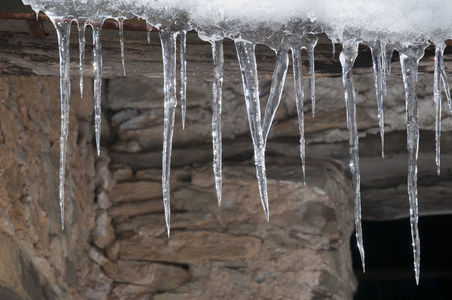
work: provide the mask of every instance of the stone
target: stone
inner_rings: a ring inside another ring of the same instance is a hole
[[[103,255],[99,250],[93,247],[90,247],[88,255],[89,255],[89,258],[101,266],[104,271],[109,277],[114,278],[117,273],[117,265],[104,256]]]
[[[112,287],[113,279],[105,275],[100,266],[96,264],[93,264],[87,279],[89,284],[88,284],[86,292],[86,300],[106,300],[109,298],[108,296]]]
[[[116,239],[115,238],[114,230],[111,224],[111,219],[106,211],[101,212],[96,219],[96,225],[94,229],[93,236],[93,240],[96,246],[100,248],[104,248]]]
[[[115,284],[110,295],[109,299],[116,299],[120,300],[124,299],[131,300],[145,300],[152,299],[152,295],[156,292],[149,287],[140,285],[124,284],[118,283],[120,284]]]
[[[118,241],[116,239],[113,243],[109,244],[106,248],[106,254],[107,256],[110,260],[114,261],[118,260],[119,256],[119,248],[120,246]]]
[[[116,165],[118,166],[110,166],[111,172],[112,172],[112,176],[117,182],[130,181],[134,178],[134,175],[132,169],[128,166],[120,165]]]
[[[162,197],[162,188],[160,182],[146,181],[138,181],[134,182],[125,182],[116,184],[113,189],[110,193],[110,197],[111,201],[117,203],[139,201],[153,199]]]
[[[115,278],[115,282],[126,283],[145,286],[155,292],[157,291],[162,292],[172,290],[190,281],[191,277],[189,271],[177,265],[154,263],[141,261],[119,260],[117,261],[118,268],[118,272]]]
[[[104,191],[101,191],[97,196],[96,201],[97,199],[97,204],[100,209],[106,210],[112,206],[112,203],[109,198],[108,194]]]
[[[149,201],[142,201],[138,202],[126,203],[112,207],[108,211],[109,216],[114,217],[120,217],[120,219],[125,219],[130,217],[144,214],[164,212],[163,204],[161,200],[151,200]]]

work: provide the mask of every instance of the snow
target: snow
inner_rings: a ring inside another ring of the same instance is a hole
[[[420,39],[429,40],[440,37],[444,38],[451,35],[452,23],[449,13],[452,9],[452,2],[445,0],[329,0],[318,1],[302,0],[252,0],[246,1],[230,0],[226,1],[218,0],[121,0],[117,1],[97,0],[24,0],[24,4],[31,4],[34,9],[40,9],[55,16],[72,16],[92,18],[118,18],[138,16],[149,21],[155,25],[167,25],[178,19],[193,28],[208,27],[220,28],[233,35],[238,32],[253,31],[258,28],[282,29],[293,33],[304,29],[299,26],[300,22],[312,25],[314,33],[322,29],[331,37],[337,38],[341,41],[349,34],[359,33],[361,39],[365,41],[378,39],[383,37],[390,42],[402,41],[409,42]]]

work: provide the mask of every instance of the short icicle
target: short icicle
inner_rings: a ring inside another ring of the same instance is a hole
[[[212,46],[212,54],[214,66],[213,89],[212,116],[212,132],[213,154],[213,167],[215,182],[218,204],[220,207],[222,195],[222,135],[221,124],[222,102],[223,71],[224,60],[223,45],[223,40],[216,40],[211,42]]]
[[[452,115],[452,104],[451,100],[450,89],[444,64],[443,57],[444,50],[446,46],[443,41],[442,43],[437,43],[436,45],[437,49],[438,47],[440,48],[437,59],[439,65],[438,65],[442,82],[443,82],[444,89],[448,104],[450,114]]]
[[[85,32],[86,24],[85,20],[77,20],[78,31],[79,45],[79,72],[80,80],[79,78],[80,86],[80,93],[82,99],[83,97],[83,84],[84,68],[85,48]]]
[[[386,63],[385,64],[385,71],[386,75],[384,76],[389,76],[391,73],[391,66],[394,49],[395,48],[391,45],[387,44],[386,46],[385,44],[385,55],[384,55]],[[386,94],[386,84],[384,90]]]
[[[440,174],[440,150],[441,128],[441,71],[442,55],[444,48],[437,44],[435,47],[435,56],[434,79],[434,85],[433,89],[434,93],[435,113],[435,144],[436,154],[435,159],[437,170],[438,177]]]
[[[151,28],[152,27],[151,23],[146,20],[146,26],[147,36],[147,40],[148,44],[151,44],[150,36]]]
[[[373,62],[374,78],[376,94],[378,113],[381,141],[381,155],[384,159],[384,121],[383,98],[384,91],[385,73],[385,64],[386,62],[384,57],[385,53],[382,48],[380,40],[369,44],[371,50],[372,62]]]
[[[71,19],[62,19],[60,20],[52,20],[57,31],[58,37],[59,54],[60,62],[60,91],[61,113],[61,123],[60,146],[60,157],[59,180],[59,199],[61,222],[62,231],[64,228],[65,194],[65,172],[66,164],[67,144],[69,125],[70,99],[70,58],[69,54],[70,44],[70,39]]]
[[[418,201],[417,178],[417,164],[419,144],[419,132],[416,90],[416,85],[418,73],[418,62],[423,57],[426,44],[419,46],[412,45],[398,49],[400,54],[400,60],[405,90],[406,106],[407,132],[407,148],[409,157],[408,164],[408,178],[407,182],[409,199],[410,213],[410,222],[414,261],[414,267],[416,283],[419,284],[420,268],[420,241],[418,227]]]
[[[180,92],[181,106],[182,124],[182,128],[185,129],[186,106],[186,77],[187,79],[186,70],[186,31],[181,31],[180,34]]]
[[[309,67],[310,81],[311,85],[310,87],[312,107],[312,117],[316,116],[315,115],[315,64],[314,53],[314,49],[317,44],[318,39],[317,35],[315,35],[307,37],[306,47],[307,53],[308,51]]]
[[[280,102],[285,82],[289,62],[288,53],[288,49],[281,48],[276,51],[276,65],[273,73],[272,80],[271,88],[266,107],[262,127],[262,131],[265,143],[267,142],[269,132],[278,107],[279,107]]]
[[[258,81],[256,60],[255,53],[255,44],[241,40],[237,40],[235,43],[242,76],[245,100],[251,134],[253,142],[256,168],[256,175],[258,183],[261,200],[267,221],[269,221],[269,214],[267,188],[267,183],[265,163],[265,142],[262,130]]]
[[[170,235],[170,173],[171,163],[172,141],[174,128],[175,112],[177,104],[176,87],[176,45],[177,33],[163,27],[160,31],[160,36],[162,48],[163,67],[164,75],[164,119],[163,140],[162,163],[162,181],[163,199],[168,238]]]
[[[345,98],[347,117],[347,127],[349,131],[349,140],[350,166],[352,177],[354,196],[354,207],[355,225],[357,245],[361,256],[363,272],[365,272],[365,254],[363,244],[363,239],[361,219],[361,205],[360,182],[359,153],[359,146],[356,113],[355,91],[354,89],[352,69],[356,58],[358,54],[358,41],[354,39],[344,40],[342,46],[343,48],[340,54],[340,61],[342,66],[343,78],[343,82],[345,90]]]
[[[124,19],[122,18],[120,18],[116,21],[118,21],[119,32],[120,42],[121,56],[123,71],[123,75],[126,76],[125,62],[124,53],[124,32],[123,25]]]
[[[101,33],[101,26],[102,22],[90,21],[91,26],[93,31],[93,62],[94,84],[94,104],[95,126],[95,135],[97,154],[100,157],[101,128],[101,101],[102,79],[102,56]]]
[[[305,175],[305,150],[304,117],[303,105],[304,99],[304,95],[302,81],[302,67],[301,52],[299,48],[291,48],[293,65],[294,80],[297,112],[298,116],[298,121],[300,137],[300,156],[302,163],[303,182],[306,184]]]

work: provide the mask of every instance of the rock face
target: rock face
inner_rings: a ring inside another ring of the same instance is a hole
[[[43,77],[19,78],[0,78],[1,117],[0,181],[0,299],[81,299],[85,298],[90,261],[86,255],[93,225],[94,173],[94,158],[91,142],[91,110],[87,109],[93,101],[88,95],[84,102],[73,103],[71,118],[66,185],[66,230],[62,232],[58,200],[59,130],[59,100],[58,79]],[[90,86],[85,86],[89,93]]]

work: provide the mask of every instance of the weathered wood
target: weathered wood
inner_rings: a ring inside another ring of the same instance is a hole
[[[55,76],[59,74],[57,39],[55,30],[50,22],[43,22],[43,29],[49,35],[43,38],[32,36],[28,24],[23,20],[0,20],[0,76],[17,75],[40,75]],[[162,78],[162,60],[159,36],[157,32],[151,32],[151,44],[146,43],[146,32],[124,31],[125,46],[126,76]],[[200,40],[195,32],[190,32],[187,37],[187,74],[189,79],[198,81],[209,80],[212,76],[212,69],[211,48],[209,44]],[[114,30],[103,29],[103,76],[106,78],[123,77],[118,32]],[[341,68],[338,56],[341,50],[341,46],[336,44],[336,54],[333,58],[331,41],[323,34],[315,50],[316,77],[333,77],[341,75]],[[225,65],[225,80],[236,82],[240,81],[240,73],[233,40],[226,39],[224,43]],[[271,78],[276,56],[273,51],[265,46],[257,45],[256,52],[260,79],[267,79]],[[372,63],[369,48],[361,45],[354,69],[354,73],[372,73]],[[75,77],[78,73],[78,44],[77,29],[75,24],[72,29],[71,40],[71,74]],[[419,73],[432,73],[434,69],[433,61],[434,55],[434,49],[432,45],[426,51],[425,57],[420,61]],[[91,76],[92,46],[91,30],[87,28],[86,66],[86,76]],[[444,60],[446,69],[452,65],[452,50],[448,47],[445,52]],[[397,52],[393,54],[392,73],[400,74],[400,69]],[[307,54],[304,53],[304,75],[308,75],[308,67]],[[287,76],[293,76],[290,69]]]

